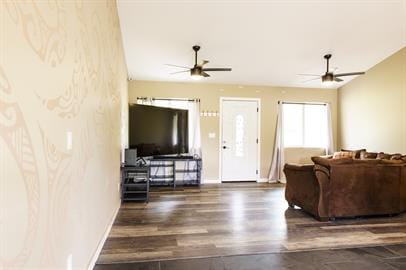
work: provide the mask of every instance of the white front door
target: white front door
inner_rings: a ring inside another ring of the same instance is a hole
[[[259,141],[258,132],[258,128],[259,100],[245,100],[221,99],[222,106],[221,115],[221,139],[220,143],[221,161],[221,181],[256,181],[258,178],[258,145]]]

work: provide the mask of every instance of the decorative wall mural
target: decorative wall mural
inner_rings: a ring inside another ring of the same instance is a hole
[[[27,269],[66,269],[67,258],[71,256],[74,269],[86,269],[107,226],[120,201],[118,189],[120,156],[121,149],[126,143],[125,134],[120,131],[120,121],[127,119],[127,69],[125,63],[116,4],[114,0],[80,1],[52,1],[0,1],[0,25],[5,31],[0,32],[1,47],[0,54],[0,152],[0,185],[0,207],[8,207],[0,213],[0,268]],[[72,148],[68,147],[67,133],[72,134]],[[21,186],[25,188],[11,197],[11,193]],[[17,201],[28,205],[15,205],[14,197],[22,199]],[[13,216],[13,223],[9,221],[8,216]],[[24,224],[18,227],[15,223]]]
[[[40,195],[38,171],[36,158],[34,154],[33,144],[29,132],[19,105],[13,97],[12,87],[2,67],[0,67],[0,138],[5,142],[11,155],[9,158],[15,162],[24,182],[25,190],[21,190],[27,198],[28,204],[27,221],[27,226],[24,231],[19,233],[24,234],[24,243],[20,251],[11,258],[3,258],[0,253],[0,260],[3,260],[5,267],[11,266],[16,267],[21,267],[27,260],[31,253],[34,242],[38,224],[39,212],[39,199]],[[0,174],[3,181],[6,179],[7,175]],[[4,232],[9,232],[8,228],[5,228]],[[1,240],[6,237],[0,236]]]
[[[29,3],[25,3],[21,1],[5,1],[3,4],[13,22],[20,27],[20,31],[23,33],[26,42],[38,56],[42,62],[45,62],[53,66],[55,66],[61,63],[65,54],[66,48],[66,41],[67,35],[65,25],[66,27],[66,11],[62,6],[63,1],[51,1],[37,2],[33,1]]]

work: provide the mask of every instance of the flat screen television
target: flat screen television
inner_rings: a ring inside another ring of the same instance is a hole
[[[170,155],[188,153],[188,111],[184,110],[137,104],[129,104],[129,148],[133,149],[137,149],[137,156],[142,157],[153,156]]]

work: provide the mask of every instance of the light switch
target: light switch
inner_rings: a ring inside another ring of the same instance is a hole
[[[216,138],[216,133],[209,133],[208,136],[211,140],[212,139]]]
[[[66,267],[67,265],[66,269],[68,270],[72,270],[73,268],[72,264],[73,264],[72,262],[73,258],[72,254],[69,254],[67,258],[67,263]]]
[[[73,138],[72,131],[68,131],[66,137],[66,146],[67,150],[71,150],[73,145]]]

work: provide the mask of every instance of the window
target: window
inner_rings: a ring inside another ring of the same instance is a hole
[[[328,133],[327,120],[327,110],[325,105],[321,104],[301,104],[287,103],[283,105],[283,131],[284,147],[316,147],[325,148],[327,144]]]

